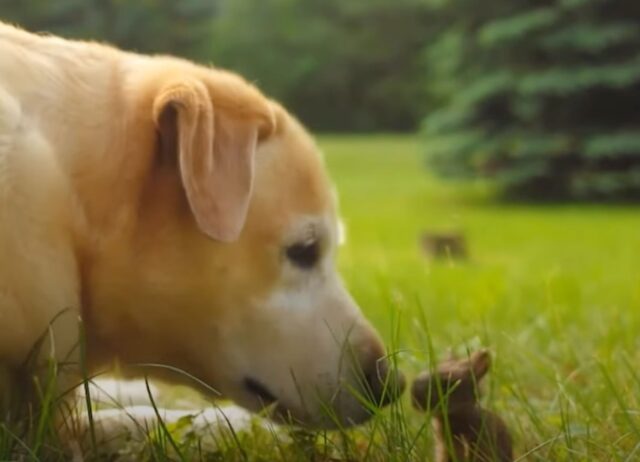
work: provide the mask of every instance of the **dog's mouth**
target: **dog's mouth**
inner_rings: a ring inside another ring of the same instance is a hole
[[[262,383],[256,379],[247,376],[244,380],[244,385],[247,390],[252,394],[259,398],[259,399],[265,407],[277,402],[278,400],[276,396]]]

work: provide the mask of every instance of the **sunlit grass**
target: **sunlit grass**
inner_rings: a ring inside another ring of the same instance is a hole
[[[460,186],[442,183],[425,172],[417,138],[381,136],[377,137],[325,137],[322,141],[329,167],[341,193],[342,212],[348,227],[348,240],[339,260],[344,277],[363,309],[388,339],[391,333],[390,320],[400,318],[399,347],[404,368],[414,371],[427,366],[426,328],[437,354],[444,355],[449,348],[461,350],[486,345],[496,353],[495,367],[490,376],[489,405],[501,412],[514,430],[519,455],[535,449],[526,460],[640,460],[639,413],[640,383],[635,372],[640,361],[640,206],[567,204],[557,205],[508,204],[489,200],[492,191],[484,184]],[[428,261],[419,249],[419,236],[423,230],[461,231],[466,236],[471,257],[466,261]],[[411,413],[411,426],[421,425],[422,418]]]
[[[491,200],[491,190],[486,184],[448,185],[427,174],[416,137],[380,136],[321,137],[320,141],[330,170],[340,192],[341,212],[347,227],[347,241],[340,254],[339,265],[353,295],[383,335],[395,360],[412,377],[450,349],[460,353],[486,345],[496,358],[484,385],[486,406],[502,415],[513,432],[517,455],[532,461],[640,461],[640,206],[567,204],[557,205],[507,204]],[[414,411],[406,398],[378,414],[368,425],[346,431],[312,433],[301,431],[277,433],[258,425],[246,432],[218,437],[218,449],[213,452],[205,442],[211,435],[192,432],[189,419],[152,429],[145,444],[124,446],[120,456],[128,460],[185,460],[296,461],[361,460],[380,461],[431,460],[431,433],[427,417]],[[29,421],[0,427],[0,461],[21,453],[24,460],[61,460],[65,458],[50,430],[54,424],[42,413],[31,415]],[[424,230],[461,232],[467,238],[469,259],[430,261],[419,248],[419,237]],[[84,460],[107,460],[91,451]],[[49,411],[50,399],[45,392],[42,397]]]

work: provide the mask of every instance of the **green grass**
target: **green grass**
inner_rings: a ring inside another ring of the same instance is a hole
[[[347,227],[347,241],[340,254],[339,265],[350,290],[391,347],[394,357],[410,377],[429,367],[430,362],[452,350],[462,353],[485,345],[494,352],[495,364],[484,385],[486,405],[503,416],[514,434],[517,455],[528,461],[640,461],[640,207],[605,205],[556,205],[506,204],[491,200],[491,188],[482,184],[445,184],[426,173],[418,141],[415,137],[381,136],[329,136],[319,139],[341,196],[341,212]],[[261,428],[229,436],[219,452],[203,451],[202,436],[188,432],[188,422],[157,429],[143,447],[132,446],[133,459],[288,461],[363,460],[380,461],[431,460],[432,442],[427,417],[412,410],[406,395],[404,400],[379,414],[369,424],[353,430],[314,434],[295,432],[285,439]],[[470,259],[431,261],[420,252],[419,237],[424,230],[461,231],[468,241]],[[26,460],[62,460],[60,451],[50,448],[42,434],[26,431],[18,444],[17,432],[0,432],[0,461],[23,445],[38,444],[36,455],[23,450]]]
[[[372,137],[327,137],[320,140],[341,195],[342,212],[348,229],[348,239],[340,258],[341,271],[358,302],[388,340],[396,339],[402,366],[411,372],[427,367],[429,341],[437,354],[485,345],[495,352],[496,360],[490,379],[488,405],[502,414],[513,430],[519,455],[537,448],[525,460],[640,460],[640,382],[637,370],[640,358],[640,207],[605,205],[558,205],[506,204],[490,200],[491,190],[485,185],[446,185],[426,173],[417,138],[380,136]],[[420,251],[418,240],[422,230],[460,230],[467,238],[470,256],[468,261],[428,261]],[[412,413],[407,415],[410,427],[417,428],[422,418]],[[398,333],[392,333],[399,321]]]

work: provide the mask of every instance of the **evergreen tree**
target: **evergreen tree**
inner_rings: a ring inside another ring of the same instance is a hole
[[[510,192],[532,197],[640,195],[640,2],[623,0],[486,0],[450,0],[441,4],[437,14],[443,24],[447,24],[427,48],[429,104],[424,126],[429,163],[437,172],[450,177],[488,176],[495,178]]]

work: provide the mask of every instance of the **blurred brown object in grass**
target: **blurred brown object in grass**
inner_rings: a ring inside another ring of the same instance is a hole
[[[460,232],[434,232],[426,231],[422,233],[420,241],[422,249],[427,256],[434,259],[458,259],[462,260],[468,258],[468,249],[465,236]]]
[[[507,426],[500,416],[482,407],[478,401],[479,396],[478,385],[490,368],[491,358],[488,350],[480,350],[463,359],[452,358],[440,363],[434,372],[424,372],[417,377],[412,388],[412,398],[415,408],[431,412],[435,443],[435,462],[513,462],[512,439]]]

